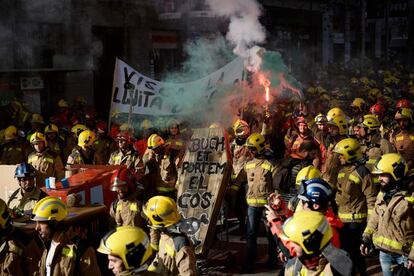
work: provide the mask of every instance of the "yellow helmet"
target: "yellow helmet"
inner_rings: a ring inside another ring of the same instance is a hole
[[[369,90],[368,95],[369,93],[369,98],[372,100],[376,100],[377,98],[381,96],[380,90],[377,88],[373,88]]]
[[[353,84],[358,84],[359,82],[358,78],[354,77],[353,77],[350,79],[350,83]]]
[[[39,132],[36,131],[36,132],[31,135],[30,138],[30,142],[32,145],[37,144],[40,142],[43,142],[46,147],[47,143],[47,142],[43,133]]]
[[[17,128],[13,125],[11,125],[5,129],[4,136],[6,141],[13,140],[11,139],[16,139],[18,137],[17,134]]]
[[[337,143],[333,150],[333,151],[342,155],[343,155],[347,163],[352,163],[362,158],[363,154],[361,149],[360,144],[356,139],[352,138],[346,138]]]
[[[10,211],[6,203],[1,199],[0,200],[0,228],[4,230],[8,228],[11,224],[11,216]]]
[[[407,108],[402,108],[398,110],[397,111],[395,115],[395,120],[405,119],[409,119],[412,123],[413,119],[413,111],[411,109]]]
[[[61,108],[68,108],[69,106],[67,102],[68,101],[63,100],[65,99],[60,99],[58,102],[58,107]]]
[[[91,130],[83,130],[85,131],[81,132],[78,138],[78,146],[84,148],[91,146],[92,146],[95,140],[95,133]]]
[[[316,116],[315,115],[314,122],[317,124],[323,124],[328,122],[326,121],[328,121],[326,116],[324,114],[320,113]]]
[[[348,132],[348,123],[345,116],[336,116],[336,117],[330,120],[328,120],[328,124],[337,126],[339,129],[339,134],[342,135],[346,135]]]
[[[58,128],[55,124],[48,124],[45,128],[44,132],[45,134],[48,133],[58,133],[59,129]]]
[[[163,138],[156,134],[152,134],[148,139],[147,143],[147,147],[150,149],[154,149],[159,147],[165,144],[165,142]]]
[[[408,174],[408,166],[406,162],[400,154],[396,153],[390,153],[388,154],[384,154],[377,163],[372,171],[372,174],[382,174],[387,173],[391,175],[395,181],[397,181],[401,179]]]
[[[120,125],[119,129],[121,132],[124,131],[128,131],[129,129],[129,125],[126,123],[124,123]]]
[[[253,133],[247,138],[246,143],[247,147],[250,147],[255,148],[258,153],[263,153],[263,152],[265,149],[266,145],[264,136],[259,133]]]
[[[235,123],[233,125],[233,130],[237,138],[238,137],[248,137],[250,133],[250,129],[248,124],[246,121],[239,119],[237,119]]]
[[[132,270],[137,269],[144,265],[148,261],[152,254],[152,250],[150,245],[150,241],[146,233],[141,228],[130,226],[121,226],[107,233],[101,240],[100,245],[97,251],[107,255],[112,255],[122,259],[124,266],[128,270]]]
[[[355,107],[357,108],[361,111],[365,109],[366,108],[366,104],[365,100],[364,100],[361,98],[355,98],[352,103],[351,106],[351,107]]]
[[[44,121],[42,115],[37,113],[33,113],[35,114],[32,114],[31,121],[32,125],[34,123],[44,124]]]
[[[71,130],[72,134],[73,132],[75,136],[78,137],[79,134],[83,131],[87,129],[87,127],[85,125],[81,124],[77,124],[73,126]]]
[[[165,228],[175,224],[180,221],[181,217],[178,211],[177,206],[174,200],[168,197],[164,196],[154,196],[148,200],[143,209],[143,211],[147,218],[150,220],[152,227],[157,228]]]
[[[146,130],[150,128],[152,128],[152,124],[150,120],[146,119],[145,119],[141,122],[140,127],[145,130]]]
[[[377,117],[375,115],[371,114],[367,114],[366,116],[365,114],[362,124],[363,126],[368,128],[370,130],[376,130],[380,128],[381,124]]]
[[[65,204],[57,197],[47,196],[36,203],[35,207],[33,209],[33,214],[32,221],[62,221],[66,218],[67,214],[67,208]]]
[[[321,178],[322,176],[320,170],[315,167],[311,165],[301,169],[298,173],[296,177],[296,185],[299,186],[300,186],[302,181],[305,180],[316,178]]]
[[[299,245],[303,249],[305,253],[309,255],[321,252],[329,243],[332,238],[332,230],[328,222],[325,217],[321,212],[311,211],[301,211],[296,213],[284,223],[283,228],[283,233],[286,238]]]
[[[335,108],[331,108],[328,112],[327,115],[327,119],[330,120],[331,120],[338,116],[345,116],[345,114],[342,109],[338,107],[333,107]]]

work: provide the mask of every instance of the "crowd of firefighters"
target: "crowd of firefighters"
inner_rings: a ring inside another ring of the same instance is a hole
[[[230,138],[233,171],[223,205],[224,216],[236,215],[239,221],[240,233],[246,237],[246,252],[242,270],[247,273],[255,272],[257,238],[261,229],[265,229],[268,240],[268,267],[275,268],[282,261],[284,275],[367,275],[365,257],[378,251],[383,275],[406,272],[414,269],[414,199],[411,175],[414,165],[414,126],[413,107],[410,99],[414,98],[414,75],[393,70],[370,74],[370,78],[364,76],[352,77],[347,84],[353,93],[347,93],[328,87],[329,91],[318,84],[309,87],[305,93],[307,99],[294,104],[277,102],[264,112],[252,104],[240,111],[232,126],[228,127],[218,122],[209,122],[210,128],[224,128]],[[59,198],[47,196],[42,189],[46,178],[53,177],[59,180],[76,172],[76,164],[107,165],[125,165],[121,169],[115,170],[111,182],[111,190],[117,193],[117,199],[108,207],[113,229],[103,237],[97,251],[108,256],[108,268],[116,275],[160,274],[165,275],[197,275],[196,255],[191,241],[180,228],[180,215],[175,202],[179,169],[183,161],[187,142],[191,139],[191,131],[186,123],[175,120],[168,121],[166,130],[152,128],[146,119],[137,133],[127,124],[113,125],[109,131],[105,122],[97,119],[96,112],[85,112],[79,103],[72,109],[64,99],[57,103],[60,111],[45,123],[41,114],[32,114],[27,124],[12,125],[1,131],[1,164],[17,164],[15,175],[20,187],[6,202],[0,200],[0,228],[1,234],[0,265],[1,275],[101,275],[94,248],[87,242],[87,233],[82,226],[64,224],[69,209]],[[20,216],[30,216],[41,241],[26,234],[13,225],[13,220]]]

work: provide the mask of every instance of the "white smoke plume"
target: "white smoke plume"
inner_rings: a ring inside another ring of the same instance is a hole
[[[229,17],[230,21],[229,28],[226,38],[231,42],[234,47],[233,52],[237,55],[243,58],[246,62],[246,68],[250,71],[256,72],[260,67],[261,59],[258,55],[259,48],[253,46],[264,42],[266,38],[265,29],[259,22],[259,18],[262,12],[261,5],[254,0],[206,0],[212,11],[214,13],[219,16]]]

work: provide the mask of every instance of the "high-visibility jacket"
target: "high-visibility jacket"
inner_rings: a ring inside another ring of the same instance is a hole
[[[190,276],[197,275],[196,266],[196,260],[195,253],[190,240],[186,235],[175,230],[165,229],[161,234],[159,245],[159,250],[154,260],[148,270],[159,273],[161,275],[174,276],[172,275]]]
[[[21,188],[19,188],[14,192],[13,193],[8,200],[7,204],[10,209],[14,209],[15,208],[24,211],[31,211],[39,200],[47,196],[46,192],[45,194],[37,185],[31,192],[27,192],[23,196]]]
[[[178,175],[176,166],[175,161],[171,155],[157,154],[151,149],[147,149],[143,157],[143,163],[144,163],[146,179],[149,181],[150,185],[154,185],[158,195],[168,194],[175,192]]]
[[[402,155],[405,161],[406,160],[410,170],[414,165],[412,160],[414,159],[414,131],[412,130],[400,130],[392,139],[393,144],[395,147],[398,153]]]
[[[142,210],[142,203],[134,198],[128,199],[118,199],[113,202],[110,209],[110,215],[115,221],[118,226],[133,226],[140,227],[146,229],[146,224],[141,214]]]
[[[376,187],[372,182],[369,170],[364,165],[356,162],[355,164],[343,166],[340,170],[337,177],[337,185],[336,202],[338,206],[338,216],[344,223],[353,222],[366,222],[368,215],[373,209],[378,191]]]
[[[51,265],[51,276],[68,276],[77,275],[84,276],[95,275],[100,276],[101,274],[97,261],[95,251],[90,247],[83,252],[82,256],[77,256],[77,247],[73,242],[69,240],[65,232],[60,232],[54,234],[54,239],[59,242],[55,250]],[[40,261],[39,270],[39,276],[46,276],[46,261],[48,253],[48,248],[45,248]]]
[[[399,191],[390,198],[387,203],[384,197],[384,192],[380,192],[378,195],[373,212],[369,218],[368,223],[363,235],[364,239],[367,238],[372,241],[375,246],[381,250],[406,256],[411,260],[414,261],[414,194],[403,191]]]
[[[3,145],[1,150],[2,150],[0,158],[0,164],[11,165],[20,164],[18,163],[26,162],[28,156],[30,152],[30,148],[27,146],[25,142],[18,140],[13,140],[8,142],[7,142]]]
[[[28,163],[32,165],[36,170],[36,181],[37,185],[41,186],[45,186],[45,179],[49,177],[55,177],[57,182],[64,177],[64,167],[61,158],[47,148],[47,149],[40,153],[35,152],[29,155],[28,159]]]
[[[144,173],[144,166],[142,162],[142,160],[136,151],[132,149],[129,149],[125,151],[119,149],[115,151],[111,153],[111,155],[108,162],[109,165],[126,165],[128,169],[132,170],[133,171],[138,174],[143,175]]]
[[[38,263],[40,259],[41,255],[41,251],[36,242],[29,236],[20,230],[16,228],[12,228],[0,250],[0,275],[9,276],[20,276],[33,275],[37,271],[38,267]]]
[[[263,157],[259,158],[256,157],[246,163],[244,167],[240,172],[235,181],[233,185],[240,186],[243,182],[247,181],[248,185],[248,188],[246,196],[247,205],[257,207],[262,207],[267,204],[267,199],[270,194],[275,191],[273,181],[276,171],[274,165],[268,160]]]

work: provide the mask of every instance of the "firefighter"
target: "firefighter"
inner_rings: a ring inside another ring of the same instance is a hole
[[[117,198],[111,205],[110,212],[110,216],[114,219],[117,226],[135,226],[140,227],[145,229],[145,223],[141,215],[142,206],[142,202],[138,199],[138,195],[142,194],[142,188],[137,186],[133,175],[128,168],[123,167],[122,169],[116,170],[112,176],[111,181],[111,190],[117,192]]]
[[[101,275],[97,262],[96,256],[93,248],[89,247],[80,252],[75,244],[69,239],[65,225],[63,221],[67,217],[68,213],[66,206],[61,200],[55,197],[48,196],[39,201],[34,207],[32,220],[36,222],[35,230],[37,231],[45,246],[39,265],[39,276],[50,275],[56,276],[61,275],[65,276],[76,275]]]
[[[240,171],[242,170],[246,163],[253,158],[245,143],[246,143],[246,140],[250,134],[250,129],[248,124],[245,120],[237,119],[233,125],[233,130],[235,137],[231,144],[232,161],[232,172],[231,179],[235,180]],[[244,234],[245,230],[245,224],[246,210],[247,206],[245,192],[246,194],[246,186],[247,182],[243,182],[240,186],[236,185],[231,186],[231,189],[235,191],[236,194],[232,203],[232,207],[235,207],[236,215],[239,221],[239,225],[240,233]]]
[[[41,199],[48,195],[42,191],[39,186],[36,185],[36,171],[33,166],[28,163],[20,163],[16,168],[14,177],[17,178],[20,188],[14,191],[8,200],[7,204],[9,208],[15,210],[20,213],[31,212],[36,203]]]
[[[296,257],[289,260],[286,265],[284,271],[284,275],[294,276],[307,275],[352,275],[353,266],[349,255],[344,251],[333,246],[331,242],[332,236],[332,230],[327,221],[322,213],[313,211],[303,211],[295,213],[293,217],[285,222],[283,226],[283,239],[291,241],[295,251]]]
[[[178,212],[177,206],[173,199],[163,196],[155,196],[148,200],[143,210],[150,223],[151,227],[159,230],[161,234],[159,244],[159,250],[156,255],[148,270],[163,275],[182,275],[186,276],[197,275],[196,266],[196,259],[194,249],[190,240],[185,234],[179,230],[178,224],[181,218],[180,214]]]
[[[374,167],[373,166],[379,159],[383,154],[395,152],[395,149],[391,143],[387,140],[381,137],[379,130],[381,124],[375,116],[369,114],[364,116],[364,120],[360,125],[357,135],[361,144],[362,152],[368,157],[367,166],[370,170]]]
[[[50,150],[61,158],[61,160],[67,160],[64,157],[65,141],[60,138],[59,133],[59,128],[54,124],[47,124],[44,130],[44,133],[48,146]]]
[[[107,130],[107,125],[105,121],[99,120],[96,124],[96,128],[95,130],[97,135],[94,144],[95,151],[97,156],[97,160],[101,161],[96,165],[104,165],[108,163],[112,152],[116,151],[116,146],[115,142],[110,136],[106,134]]]
[[[412,169],[414,165],[413,163],[414,153],[414,135],[413,120],[413,116],[412,118],[413,113],[411,109],[403,108],[398,110],[395,115],[395,119],[399,126],[399,130],[394,134],[392,138],[392,142],[396,149],[398,153],[402,155],[407,162],[409,169]]]
[[[168,123],[168,131],[169,133],[168,138],[165,142],[166,145],[169,149],[169,151],[175,161],[176,166],[181,166],[185,152],[185,143],[180,134],[180,129],[179,122],[175,120],[170,120]]]
[[[55,177],[58,181],[64,177],[64,167],[62,161],[59,156],[54,153],[47,147],[47,143],[44,135],[40,132],[36,132],[31,135],[30,141],[35,151],[29,155],[28,159],[28,163],[32,165],[36,170],[36,184],[40,187],[44,186],[46,178],[51,177]]]
[[[31,129],[28,134],[27,137],[29,141],[31,136],[31,135],[36,132],[43,132],[45,123],[43,118],[41,114],[36,113],[32,114],[32,115],[30,123],[31,123]]]
[[[260,133],[253,133],[247,138],[246,143],[251,155],[254,156],[251,160],[247,162],[236,178],[233,185],[240,186],[243,182],[247,181],[247,187],[246,200],[248,205],[247,214],[247,244],[246,248],[247,252],[243,269],[245,273],[254,271],[254,265],[256,257],[257,239],[260,224],[267,202],[268,196],[275,191],[274,179],[276,172],[275,168],[272,162],[268,160],[264,154],[266,150],[265,139]],[[267,231],[267,238],[269,243],[268,250],[268,259],[267,263],[270,267],[276,263],[276,243],[268,228]]]
[[[95,133],[90,130],[84,130],[79,134],[78,141],[77,145],[73,149],[67,160],[67,166],[78,164],[86,164],[93,165],[100,162],[95,154],[95,150],[93,149],[93,145],[95,138]]]
[[[355,98],[351,104],[352,112],[352,118],[350,122],[351,125],[356,125],[362,122],[364,114],[366,114],[367,110],[367,104],[364,99],[360,98]]]
[[[133,147],[133,138],[130,133],[126,130],[119,133],[115,140],[118,146],[118,150],[114,151],[111,155],[108,164],[111,165],[126,165],[128,169],[132,170],[136,173],[143,175],[144,172],[143,169],[142,159],[139,157],[138,152],[135,151]]]
[[[414,269],[414,247],[410,246],[414,243],[414,234],[413,230],[414,220],[414,211],[413,207],[414,199],[412,192],[408,192],[406,177],[409,168],[401,155],[396,153],[390,153],[382,156],[372,173],[379,176],[381,193],[378,195],[372,215],[369,217],[367,226],[364,231],[363,236],[363,242],[360,248],[361,252],[365,256],[369,254],[373,245],[380,250],[380,260],[382,271],[384,276],[396,275],[390,270],[393,265],[405,264],[410,270]]]
[[[0,275],[9,276],[17,276],[34,275],[38,268],[37,265],[41,256],[41,251],[34,239],[22,231],[12,225],[11,212],[4,201],[0,198],[0,245],[1,243],[0,252]]]
[[[164,140],[160,136],[156,134],[152,134],[148,139],[147,144],[147,149],[143,157],[143,161],[146,171],[146,180],[151,182],[155,186],[157,195],[163,195],[168,196],[172,198],[176,198],[176,184],[178,175],[174,159],[169,152],[169,148],[165,144]]]
[[[20,140],[17,133],[17,128],[12,125],[5,129],[5,142],[2,146],[2,151],[0,160],[0,164],[7,165],[13,165],[21,163],[26,161],[29,153],[28,145],[27,147],[26,143],[27,141]]]
[[[339,155],[334,152],[333,150],[336,144],[341,140],[347,137],[348,131],[348,124],[345,115],[338,115],[332,119],[328,120],[328,125],[329,135],[327,141],[328,146],[326,150],[326,160],[321,170],[323,174],[323,178],[329,183],[335,186],[337,181],[337,176],[340,166]]]
[[[99,252],[108,256],[108,268],[117,276],[123,275],[124,276],[131,276],[146,275],[150,273],[147,270],[149,261],[151,260],[152,253],[148,236],[141,228],[129,226],[121,226],[107,233],[101,240],[100,245],[97,250]]]
[[[324,146],[325,150],[329,146],[327,143],[328,141],[329,131],[327,123],[327,119],[326,115],[320,113],[314,118],[315,126],[313,130],[314,137],[318,140],[320,144]]]
[[[341,167],[337,176],[337,191],[335,200],[338,206],[338,215],[344,225],[341,231],[341,243],[343,247],[350,255],[355,266],[361,275],[366,275],[366,267],[365,260],[360,253],[359,244],[364,228],[365,228],[368,215],[373,209],[377,193],[377,188],[373,185],[369,170],[364,165],[365,162],[359,142],[355,139],[351,138],[345,138],[335,145],[334,151],[340,155],[340,159]]]

